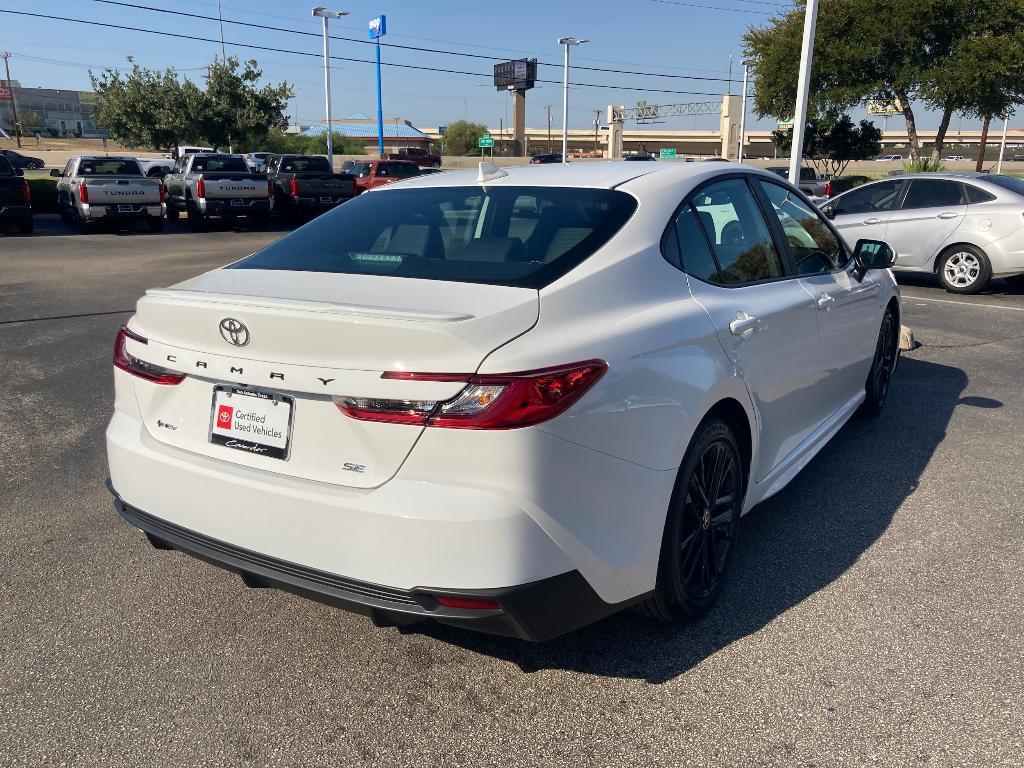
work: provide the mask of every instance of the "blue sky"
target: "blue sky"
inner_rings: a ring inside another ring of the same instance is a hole
[[[570,125],[579,129],[593,124],[594,111],[611,103],[633,105],[639,99],[655,104],[718,100],[727,87],[730,52],[735,56],[733,93],[740,90],[741,37],[748,25],[764,23],[772,12],[785,7],[783,0],[636,0],[609,2],[520,0],[516,3],[458,0],[430,4],[419,2],[350,2],[327,6],[350,11],[350,16],[331,24],[332,35],[366,39],[366,21],[382,12],[388,16],[388,43],[504,58],[537,57],[556,66],[540,66],[538,78],[558,83],[541,83],[527,95],[527,124],[536,128],[545,125],[544,105],[550,104],[556,132],[561,122],[561,49],[555,40],[566,34],[592,41],[573,51],[573,63],[590,67],[651,73],[641,76],[574,70],[571,81],[601,85],[570,90]],[[127,55],[152,69],[173,66],[186,77],[200,79],[204,65],[220,54],[221,44],[0,13],[0,49],[11,51],[12,78],[27,86],[88,90],[88,70],[126,66]],[[287,80],[297,91],[288,111],[302,122],[315,122],[324,116],[320,21],[310,16],[311,0],[222,0],[228,55],[257,59],[269,81]],[[494,62],[480,58],[384,48],[384,61],[476,73],[481,77],[383,67],[384,117],[402,116],[425,128],[465,117],[494,126],[512,112],[508,94],[495,91],[489,76]],[[57,0],[44,5],[35,0],[3,0],[3,9],[61,16],[219,40],[218,23],[87,0]],[[335,61],[331,67],[334,116],[359,112],[376,114],[375,73],[371,63]],[[129,0],[132,4],[216,17],[217,0]],[[332,40],[331,55],[373,60],[372,45]],[[677,129],[716,128],[718,117],[670,118],[665,127]],[[938,119],[919,110],[922,127],[934,127]],[[774,128],[774,121],[750,122],[753,128]],[[291,55],[268,48],[307,52],[318,56]],[[276,30],[257,29],[232,22],[269,25]],[[287,28],[317,35],[290,34]],[[977,124],[963,120],[964,130]],[[232,46],[241,42],[258,48]]]

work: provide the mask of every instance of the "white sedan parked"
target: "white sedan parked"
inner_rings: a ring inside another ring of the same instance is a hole
[[[896,365],[900,305],[886,244],[866,241],[854,253],[806,199],[774,174],[731,164],[594,163],[455,172],[413,179],[366,193],[237,263],[145,295],[115,343],[115,411],[106,434],[110,474],[119,512],[159,547],[185,551],[241,574],[249,586],[278,586],[397,625],[427,619],[535,640],[553,637],[633,604],[667,622],[700,616],[718,595],[734,549],[740,515],[784,487],[857,410],[879,411]]]
[[[899,271],[934,273],[949,292],[971,294],[984,290],[991,278],[1008,278],[1019,283],[1024,273],[1024,180],[1009,176],[963,172],[907,175],[863,185],[838,196],[822,206],[822,211],[831,219],[849,244],[863,238],[881,239],[890,244],[897,254],[893,269]]]

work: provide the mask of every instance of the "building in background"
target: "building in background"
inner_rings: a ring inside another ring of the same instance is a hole
[[[428,148],[433,137],[415,127],[410,121],[400,118],[394,118],[383,122],[385,152],[392,152],[402,147],[413,146]],[[378,131],[377,120],[360,113],[345,118],[332,121],[332,128],[334,132],[348,138],[356,139],[363,142],[365,151],[369,154],[376,155],[378,148]],[[304,129],[301,134],[308,136],[317,136],[326,132],[327,127],[324,123]]]
[[[108,138],[108,132],[97,128],[93,120],[93,107],[96,95],[92,92],[22,87],[17,80],[12,80],[13,104],[17,110],[23,136],[32,136],[37,132],[44,137]],[[14,131],[12,101],[0,101],[0,128],[13,135]]]

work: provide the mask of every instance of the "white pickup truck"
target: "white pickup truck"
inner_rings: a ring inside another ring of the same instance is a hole
[[[52,169],[50,175],[57,178],[58,205],[62,219],[75,223],[82,233],[89,233],[99,222],[121,224],[136,220],[146,220],[151,231],[162,232],[164,221],[164,190],[159,179],[146,178],[137,160],[131,157],[77,156],[70,159],[63,169]]]
[[[165,176],[163,181],[167,195],[167,217],[174,221],[182,212],[187,216],[190,226],[195,230],[203,229],[209,216],[232,218],[246,216],[254,228],[261,228],[266,225],[274,199],[274,190],[265,173],[252,173],[244,158],[240,155],[196,153],[180,157],[171,173]]]

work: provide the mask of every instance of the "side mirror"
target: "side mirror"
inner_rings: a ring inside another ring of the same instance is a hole
[[[49,173],[49,176],[57,178],[60,178],[62,175],[62,171],[59,169],[51,169]]]
[[[835,207],[831,205],[826,205],[819,208],[820,212],[829,220],[834,220],[836,215]]]
[[[876,240],[862,239],[857,241],[853,256],[855,263],[855,273],[858,279],[862,279],[865,273],[872,269],[888,269],[895,263],[896,255],[893,249],[885,242]]]
[[[16,169],[14,169],[15,171],[15,175],[21,177],[25,176],[24,175],[24,170],[20,168]]]

